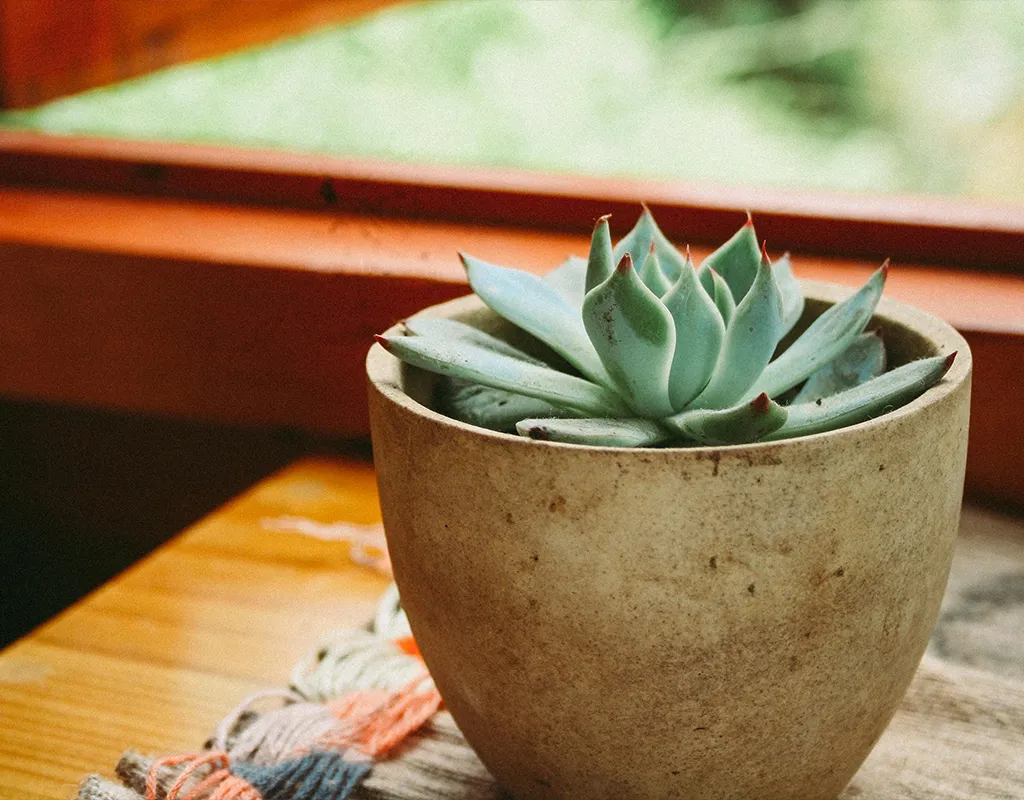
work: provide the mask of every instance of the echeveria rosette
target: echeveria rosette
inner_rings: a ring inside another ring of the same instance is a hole
[[[910,400],[942,378],[955,355],[926,358],[886,371],[886,354],[880,331],[864,333],[884,288],[888,265],[884,263],[856,293],[827,309],[778,356],[778,344],[794,327],[804,311],[804,298],[786,255],[772,265],[763,246],[759,247],[752,220],[697,266],[670,243],[646,207],[634,228],[613,247],[606,216],[597,220],[588,259],[573,257],[544,278],[487,263],[466,254],[461,256],[474,292],[497,314],[545,344],[553,353],[547,362],[476,328],[451,320],[415,317],[406,321],[403,335],[376,339],[401,360],[447,377],[441,410],[474,425],[546,440],[599,446],[722,445],[781,439],[832,430],[872,418]]]

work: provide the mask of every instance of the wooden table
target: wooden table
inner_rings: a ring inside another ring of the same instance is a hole
[[[373,468],[361,462],[303,461],[252,489],[0,655],[0,800],[69,799],[82,775],[96,770],[108,774],[125,748],[160,754],[193,750],[206,739],[220,717],[252,690],[286,684],[290,669],[323,632],[361,624],[368,619],[387,580],[376,571],[352,562],[349,544],[276,529],[282,517],[299,517],[320,522],[376,523],[379,517]],[[964,512],[960,542],[943,614],[930,650],[896,718],[842,800],[920,800],[1024,798],[1024,521],[969,507]]]

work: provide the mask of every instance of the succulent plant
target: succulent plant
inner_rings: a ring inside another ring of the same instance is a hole
[[[864,333],[883,290],[888,268],[884,263],[856,293],[827,309],[776,356],[777,347],[802,317],[805,301],[786,254],[773,264],[757,241],[752,219],[698,266],[669,242],[646,207],[632,231],[612,247],[607,216],[597,220],[588,259],[573,257],[543,278],[460,254],[473,291],[497,314],[548,346],[550,355],[543,360],[477,328],[454,320],[417,316],[404,321],[403,334],[376,340],[404,362],[447,377],[441,410],[458,419],[486,428],[567,443],[627,447],[735,444],[795,437],[831,430],[870,419],[912,399],[943,377],[956,354],[923,358],[886,371],[886,353],[880,330]]]

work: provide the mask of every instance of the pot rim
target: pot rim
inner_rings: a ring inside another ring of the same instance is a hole
[[[939,355],[957,351],[956,359],[943,378],[912,401],[870,420],[829,431],[767,442],[691,447],[618,447],[575,444],[533,439],[528,437],[490,430],[451,418],[415,400],[402,389],[401,372],[403,362],[376,343],[370,347],[366,360],[367,377],[372,386],[385,398],[408,412],[445,427],[510,444],[514,442],[527,446],[622,454],[628,453],[695,454],[753,451],[821,441],[827,438],[854,436],[861,432],[886,425],[919,412],[943,400],[970,378],[973,360],[967,341],[948,323],[932,314],[890,298],[882,297],[873,315],[884,327],[887,320],[911,330],[928,340]],[[474,293],[425,308],[411,316],[449,317],[454,314],[487,307]],[[850,295],[856,289],[833,283],[800,279],[806,299],[835,303]],[[385,334],[398,334],[402,323],[398,322],[387,330]]]

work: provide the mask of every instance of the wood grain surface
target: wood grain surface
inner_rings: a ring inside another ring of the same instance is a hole
[[[199,748],[221,716],[252,690],[286,684],[290,668],[328,630],[365,623],[386,583],[378,572],[353,562],[349,544],[272,528],[287,516],[327,523],[371,524],[380,521],[373,470],[366,462],[302,461],[232,502],[54,620],[0,653],[0,800],[61,800],[72,797],[82,775],[97,770],[109,775],[123,749],[163,753]],[[933,643],[894,721],[845,794],[842,800],[978,800],[1024,797],[1024,652],[1019,635],[1024,623],[1024,521],[967,506],[947,597]]]

